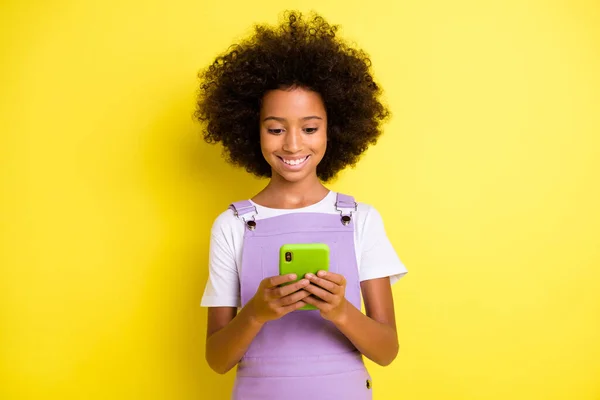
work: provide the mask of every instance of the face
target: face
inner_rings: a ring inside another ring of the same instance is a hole
[[[301,88],[295,88],[287,90],[273,90],[264,95],[260,119],[260,137],[262,154],[272,169],[272,179],[282,178],[289,182],[297,182],[316,177],[316,170],[317,166],[324,156],[327,143],[327,118],[325,108],[321,97],[318,93]]]

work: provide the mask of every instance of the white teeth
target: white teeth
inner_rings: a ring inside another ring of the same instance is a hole
[[[283,159],[284,163],[288,164],[289,165],[296,165],[300,164],[305,161],[307,157],[304,157],[304,158],[293,160],[289,160]]]

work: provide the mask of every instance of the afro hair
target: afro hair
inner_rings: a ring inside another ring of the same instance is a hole
[[[222,143],[227,161],[259,177],[271,177],[271,168],[261,154],[259,117],[263,95],[270,90],[300,87],[319,93],[323,100],[328,119],[327,132],[328,144],[326,152],[317,169],[317,175],[323,181],[329,181],[347,166],[354,166],[363,152],[371,145],[375,144],[381,133],[381,127],[390,115],[389,109],[380,101],[381,89],[373,79],[370,58],[363,50],[352,47],[335,35],[339,26],[327,24],[324,18],[314,13],[307,19],[301,13],[293,11],[284,13],[284,20],[277,26],[256,25],[252,36],[218,56],[210,66],[199,73],[200,83],[195,118],[204,124],[203,137],[209,143]]]

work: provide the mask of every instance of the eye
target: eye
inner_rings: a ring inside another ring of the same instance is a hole
[[[279,135],[283,133],[283,129],[268,129],[268,131],[270,134]]]
[[[305,128],[305,133],[310,134],[315,134],[313,133],[317,132],[318,128],[314,127],[316,128]]]

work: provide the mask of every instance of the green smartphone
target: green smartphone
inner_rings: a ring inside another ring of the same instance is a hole
[[[302,279],[308,273],[316,274],[320,270],[329,271],[329,258],[330,250],[327,244],[319,243],[307,243],[305,244],[288,244],[284,245],[280,248],[279,267],[280,275],[293,273],[297,275],[297,279],[289,284]],[[313,310],[317,308],[308,304],[303,307],[299,310]]]

